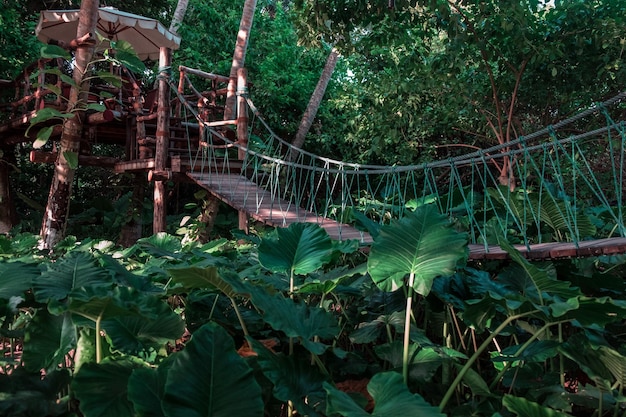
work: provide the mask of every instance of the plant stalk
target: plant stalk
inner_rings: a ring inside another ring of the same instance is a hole
[[[99,314],[95,322],[95,328],[96,358],[96,363],[100,363],[102,359],[102,352],[101,329],[101,324],[102,314]]]
[[[242,316],[234,299],[229,297],[229,298],[234,309],[238,319],[242,328],[242,330],[245,336],[249,336],[249,334],[246,326]]]
[[[454,393],[457,387],[473,364],[490,344],[492,340],[512,322],[520,318],[539,312],[539,310],[534,310],[529,312],[510,316],[501,323],[478,348],[474,354],[470,357],[448,389],[443,398],[439,406],[440,411],[443,411]]]
[[[415,274],[411,271],[409,278],[405,317],[404,333],[403,346],[403,379],[405,384],[408,385],[409,352],[410,332],[411,318],[412,302],[414,291],[413,286],[415,278]]]
[[[561,325],[563,323],[568,321],[562,321],[557,323],[547,323],[541,328],[533,334],[531,336],[516,352],[515,355],[516,357],[523,353],[541,334],[551,326],[555,324]],[[494,379],[492,383],[489,387],[490,390],[494,389],[496,384],[501,380],[505,373],[515,361],[514,357],[512,360],[506,362],[503,368]],[[561,372],[563,372],[563,368],[561,368]],[[562,342],[561,338],[560,340],[561,344]],[[563,362],[561,365],[563,366]],[[561,377],[564,378],[564,376]]]
[[[294,288],[294,272],[293,267],[290,272],[290,297],[293,301],[294,297],[294,292],[293,294]],[[292,337],[289,337],[289,356],[293,355],[294,349],[294,341]],[[292,406],[290,401],[290,411]]]

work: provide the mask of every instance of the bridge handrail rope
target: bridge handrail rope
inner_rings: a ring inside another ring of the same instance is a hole
[[[247,191],[243,199],[256,200],[259,211],[263,200],[271,199],[271,206],[286,210],[301,210],[307,216],[316,216],[312,221],[331,217],[342,223],[350,219],[364,220],[352,212],[357,206],[373,220],[384,222],[420,204],[434,202],[469,234],[473,242],[488,245],[493,242],[495,234],[503,234],[513,241],[529,245],[546,241],[563,240],[578,242],[594,237],[595,230],[601,230],[600,235],[626,234],[624,223],[623,198],[626,134],[623,122],[611,119],[608,109],[626,98],[626,91],[595,105],[567,119],[509,142],[443,160],[407,166],[388,166],[351,163],[324,157],[296,148],[276,135],[250,99],[246,97],[255,127],[258,122],[260,127],[249,135],[247,147],[230,139],[201,118],[193,106],[179,93],[179,99],[186,109],[204,127],[206,146],[197,149],[203,164],[199,171],[209,178],[212,173],[231,176],[228,184],[214,184],[215,187],[242,187],[241,180],[234,180],[233,174],[254,184],[260,191]],[[598,138],[607,141],[608,160],[607,168],[615,180],[613,187],[603,187],[583,146],[590,143],[587,139]],[[564,127],[589,117],[603,115],[605,126],[560,138],[558,132]],[[508,176],[513,182],[503,186],[489,163],[507,157],[511,162]],[[587,217],[594,210],[601,214],[603,224],[593,225]],[[239,161],[228,149],[241,149],[245,155],[245,160]],[[238,171],[232,171],[237,160]]]

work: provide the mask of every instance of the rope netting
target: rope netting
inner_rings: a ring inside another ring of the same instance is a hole
[[[209,123],[199,118],[197,108],[183,99],[186,111],[204,127],[198,153],[190,156],[193,171],[207,179],[222,181],[222,192],[228,187],[240,188],[227,190],[232,194],[244,193],[243,198],[258,211],[267,199],[277,212],[296,212],[307,221],[335,220],[340,224],[351,224],[364,230],[397,218],[423,204],[436,204],[442,213],[447,214],[459,229],[468,232],[471,242],[485,245],[496,244],[498,236],[506,236],[511,243],[530,244],[557,241],[579,242],[585,240],[626,235],[623,204],[626,127],[620,119],[620,106],[626,94],[622,93],[607,101],[592,106],[573,117],[513,141],[448,159],[407,166],[388,166],[357,164],[320,156],[294,147],[275,134],[248,97],[247,100],[251,120],[247,147],[228,137],[227,129],[216,129],[216,123]],[[257,186],[242,188],[242,181],[233,181],[234,177],[243,177]]]

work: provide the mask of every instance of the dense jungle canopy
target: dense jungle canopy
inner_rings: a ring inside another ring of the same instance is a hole
[[[564,118],[623,89],[624,71],[622,56],[626,42],[626,0],[521,1],[455,1],[429,0],[347,1],[343,0],[297,1],[259,0],[246,58],[252,99],[278,135],[292,141],[331,48],[335,47],[341,55],[304,146],[334,159],[391,165],[415,163],[437,159],[511,140]],[[244,0],[191,1],[180,30],[182,46],[174,54],[172,63],[228,75]],[[10,79],[38,57],[41,44],[33,35],[39,11],[43,9],[79,8],[79,1],[3,1],[0,16],[0,78]],[[177,2],[173,0],[145,1],[104,1],[100,4],[159,19],[167,26]],[[86,190],[75,189],[75,198],[80,203],[85,196],[111,198],[93,190],[110,181],[108,174],[83,179]],[[23,167],[22,180],[46,184],[45,167]],[[46,195],[17,186],[30,208],[42,205]]]

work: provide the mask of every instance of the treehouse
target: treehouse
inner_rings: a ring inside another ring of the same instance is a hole
[[[63,48],[69,55],[65,58],[48,55],[25,68],[16,79],[0,81],[0,148],[4,158],[9,158],[17,144],[30,151],[30,162],[54,164],[59,157],[58,143],[63,133],[63,121],[79,108],[83,109],[80,147],[76,162],[78,166],[95,166],[110,169],[112,174],[129,173],[146,176],[150,181],[189,180],[184,174],[194,168],[192,162],[198,151],[207,146],[207,135],[217,134],[211,141],[219,141],[219,137],[245,140],[247,124],[244,98],[239,99],[239,115],[231,120],[223,120],[230,78],[180,66],[177,87],[167,71],[159,73],[158,87],[143,83],[139,74],[135,73],[114,56],[116,46],[129,44],[140,60],[159,60],[159,68],[170,67],[171,51],[179,47],[180,39],[155,20],[105,7],[99,9],[96,34],[88,34],[76,40],[79,10],[42,11],[36,33],[44,44]],[[94,60],[88,88],[77,104],[72,102],[73,53],[79,46],[95,46]],[[7,232],[13,225],[7,162],[0,165],[0,212],[7,214],[0,219],[0,232]],[[239,71],[238,91],[244,91],[247,86],[244,69]],[[191,84],[190,76],[199,78],[204,87],[201,92]],[[115,157],[103,155],[101,149],[116,148]],[[164,212],[164,200],[160,199],[154,203]]]

